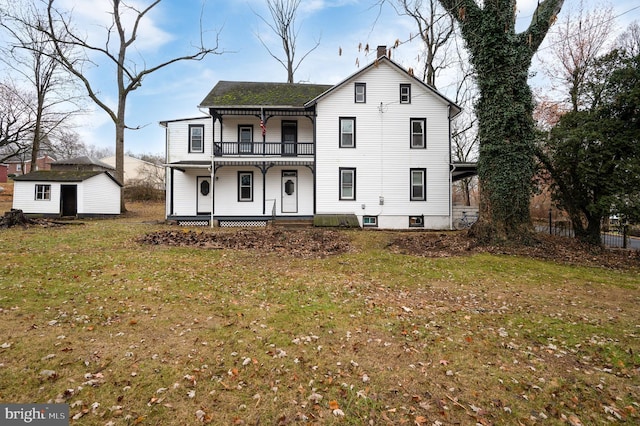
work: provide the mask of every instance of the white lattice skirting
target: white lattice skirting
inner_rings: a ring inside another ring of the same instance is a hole
[[[208,226],[209,222],[205,220],[181,220],[183,221],[178,221],[179,226]]]
[[[239,220],[240,221],[220,221],[219,224],[220,227],[267,227],[267,220],[247,220],[243,221]]]

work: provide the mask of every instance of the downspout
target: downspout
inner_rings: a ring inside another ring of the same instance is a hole
[[[317,190],[316,186],[317,164],[317,130],[316,132],[317,114],[316,115],[317,102],[314,106],[313,115],[311,118],[313,126],[312,125],[313,139],[314,159],[313,166],[312,174],[313,182],[313,215],[315,216],[317,211],[316,207],[317,203]]]
[[[214,157],[215,135],[215,124],[216,120],[215,117],[212,117],[212,140],[210,157],[211,157],[210,171],[211,191],[211,196],[210,219],[210,228],[213,228],[214,207],[215,191],[215,174]]]
[[[453,229],[453,212],[452,205],[453,207],[452,196],[452,187],[453,181],[452,177],[455,169],[455,165],[453,165],[452,156],[452,140],[451,133],[452,135],[451,120],[451,106],[449,103],[448,108],[448,129],[449,151],[449,161],[450,165],[449,180],[449,195],[448,199],[449,209],[449,230]]]
[[[165,166],[165,195],[168,189],[169,191],[169,210],[167,213],[167,207],[165,203],[165,220],[168,215],[174,215],[174,202],[173,193],[174,195],[173,187],[174,169],[169,166],[170,174],[167,173],[167,166]],[[159,125],[165,129],[165,165],[170,164],[169,143],[170,137],[170,130],[166,122],[160,122]]]

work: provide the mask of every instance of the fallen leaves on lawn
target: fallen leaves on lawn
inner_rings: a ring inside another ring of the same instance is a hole
[[[505,245],[495,246],[479,245],[463,233],[408,233],[400,234],[386,246],[389,250],[395,253],[407,254],[424,257],[447,257],[467,255],[484,252],[493,254],[516,255],[574,265],[600,266],[610,268],[619,268],[640,267],[640,251],[626,250],[615,250],[588,245],[572,238],[553,236],[541,233],[536,235],[537,243],[531,246],[515,245]]]

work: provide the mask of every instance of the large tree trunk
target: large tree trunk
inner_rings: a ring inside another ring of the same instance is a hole
[[[475,107],[479,128],[479,150],[478,171],[480,191],[480,216],[470,233],[485,243],[499,243],[510,242],[529,243],[534,238],[529,209],[533,186],[534,164],[534,131],[532,94],[527,81],[530,62],[562,5],[563,0],[544,0],[539,2],[528,29],[522,33],[515,33],[516,0],[495,0],[482,2],[482,6],[473,0],[439,0],[458,22],[474,68],[480,95]]]
[[[124,186],[124,133],[125,131],[124,118],[116,124],[116,147],[115,151],[116,157],[116,177],[119,182]],[[124,197],[124,192],[121,188],[120,195],[121,213],[127,212]]]
[[[480,184],[480,218],[473,230],[474,236],[486,242],[502,242],[515,240],[526,243],[531,240],[533,231],[529,209],[533,186],[532,181],[535,170],[533,142],[534,130],[532,115],[533,106],[531,93],[526,79],[528,66],[528,62],[516,64],[514,58],[504,58],[504,70],[494,71],[479,81],[480,97],[476,105],[479,127],[479,151],[478,172]],[[488,57],[480,60],[487,61]]]

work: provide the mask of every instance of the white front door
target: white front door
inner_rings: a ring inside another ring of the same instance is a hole
[[[297,192],[298,194],[297,181],[297,171],[282,171],[282,188],[281,192],[282,194],[281,199],[282,213],[297,213],[298,209],[298,199]]]
[[[212,198],[212,194],[211,177],[197,177],[197,203],[196,208],[197,214],[211,214]]]

